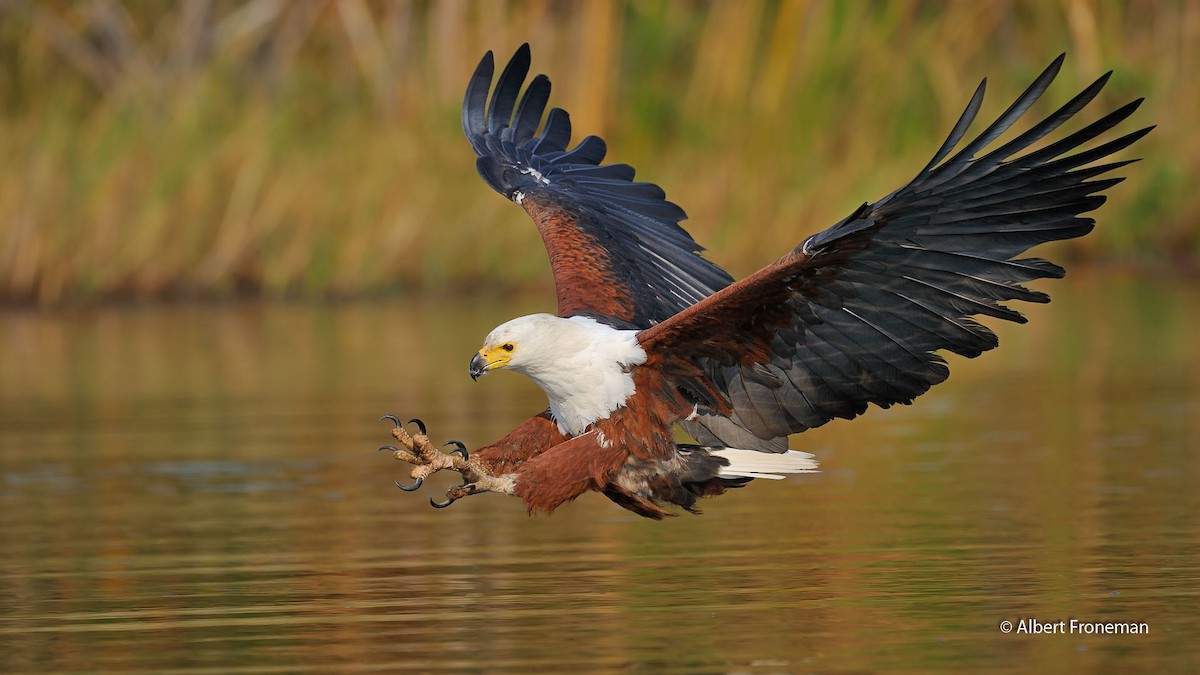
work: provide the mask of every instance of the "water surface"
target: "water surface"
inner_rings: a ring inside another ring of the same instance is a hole
[[[539,392],[518,376],[501,374],[473,384],[465,367],[484,333],[513,314],[548,308],[502,300],[360,303],[324,306],[255,304],[125,307],[45,313],[10,311],[0,314],[0,671],[296,672],[305,670],[759,672],[892,669],[1196,671],[1200,666],[1200,451],[1200,287],[1175,282],[1086,278],[1045,285],[1056,301],[1029,309],[1029,326],[999,326],[1002,348],[971,361],[951,358],[952,378],[912,405],[795,436],[793,446],[818,453],[825,472],[778,482],[761,481],[704,504],[705,514],[651,523],[590,494],[548,517],[529,518],[515,499],[485,494],[436,512],[425,501],[452,482],[449,476],[411,495],[392,486],[407,470],[374,448],[389,439],[381,413],[424,417],[434,437],[484,444],[545,404]],[[1024,618],[1146,623],[1148,635],[1005,635],[998,624]]]

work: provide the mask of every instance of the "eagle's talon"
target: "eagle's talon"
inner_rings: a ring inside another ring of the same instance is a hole
[[[398,488],[404,491],[408,492],[412,492],[417,490],[423,485],[424,477],[422,476],[418,476],[414,484],[407,486],[403,485],[397,481],[395,483]]]
[[[394,458],[415,465],[411,475],[416,481],[410,485],[404,485],[397,481],[395,486],[407,492],[416,491],[422,487],[425,478],[445,469],[460,473],[462,483],[450,489],[444,502],[430,501],[437,508],[444,508],[462,497],[497,490],[491,486],[493,481],[486,466],[472,458],[467,446],[460,440],[449,440],[443,446],[451,449],[443,452],[429,442],[426,425],[419,419],[415,418],[407,422],[419,428],[419,433],[410,434],[395,415],[386,415],[382,418],[392,421],[396,426],[392,431],[392,436],[398,441],[398,445],[383,445],[378,449],[391,451]]]
[[[445,443],[443,447],[450,445],[456,446],[447,454],[459,454],[465,462],[469,460],[469,453],[465,445],[461,441],[455,440],[451,440]]]

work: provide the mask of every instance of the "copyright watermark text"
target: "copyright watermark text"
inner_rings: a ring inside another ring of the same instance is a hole
[[[1054,621],[1043,621],[1033,618],[1023,618],[1016,621],[1004,620],[999,623],[999,628],[1002,633],[1009,634],[1048,635],[1052,634],[1075,635],[1141,635],[1150,633],[1149,625],[1144,622],[1102,621],[1086,621],[1073,618]]]

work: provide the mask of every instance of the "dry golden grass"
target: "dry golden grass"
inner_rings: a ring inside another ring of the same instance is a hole
[[[1054,2],[843,2],[797,0],[728,2],[309,2],[128,3],[100,0],[76,3],[9,2],[0,12],[0,299],[48,304],[114,297],[218,296],[241,292],[311,296],[486,287],[504,289],[549,283],[544,251],[524,215],[479,182],[457,120],[463,85],[483,50],[494,49],[502,62],[521,41],[533,46],[535,68],[555,81],[554,103],[571,111],[577,137],[596,132],[610,141],[610,160],[632,163],[689,211],[687,226],[735,274],[747,273],[865,201],[894,190],[928,160],[982,76],[990,77],[984,116],[997,114],[1058,52],[1068,51],[1067,66],[1040,109],[1046,112],[1111,67],[1118,71],[1091,116],[1141,95],[1149,99],[1133,123],[1161,125],[1131,155],[1145,157],[1101,212],[1096,234],[1055,254],[1097,260],[1193,262],[1200,251],[1200,197],[1192,188],[1200,171],[1198,56],[1200,7],[1198,3]]]

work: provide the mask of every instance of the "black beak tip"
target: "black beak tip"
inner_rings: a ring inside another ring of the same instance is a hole
[[[472,359],[469,366],[469,373],[473,381],[476,381],[485,374],[487,369],[485,360],[478,352]]]

